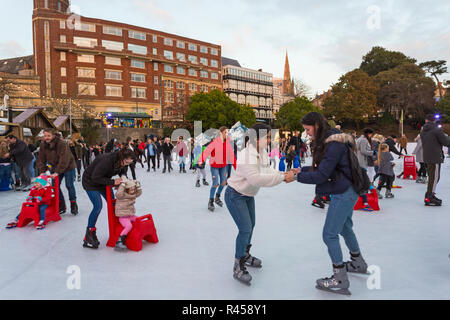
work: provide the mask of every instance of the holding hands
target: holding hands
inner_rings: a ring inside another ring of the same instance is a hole
[[[296,177],[297,173],[293,170],[290,171],[285,173],[285,180],[284,180],[286,183],[290,183],[294,181]]]

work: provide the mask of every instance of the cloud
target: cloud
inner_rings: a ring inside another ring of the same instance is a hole
[[[166,10],[161,7],[156,0],[133,0],[133,5],[138,8],[136,9],[143,10],[145,11],[143,12],[153,18],[156,18],[163,21],[167,23],[171,23],[175,21],[174,17]]]
[[[16,41],[14,40],[7,40],[9,41],[0,42],[0,57],[10,58],[15,57],[22,56],[26,55],[26,51],[23,46]]]

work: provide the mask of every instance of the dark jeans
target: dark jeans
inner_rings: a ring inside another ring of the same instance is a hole
[[[106,194],[106,190],[104,191],[86,191],[90,200],[93,204],[93,208],[89,216],[88,224],[88,228],[94,228],[96,224],[99,215],[102,209],[102,201],[101,197],[103,197],[106,201],[107,199]]]
[[[358,198],[357,194],[351,185],[347,191],[342,194],[330,196],[331,200],[328,210],[323,232],[323,242],[327,245],[329,254],[333,264],[338,265],[343,264],[343,257],[339,239],[339,234],[343,237],[348,248],[353,253],[360,253],[359,245],[353,230],[353,222],[352,220],[353,210]]]
[[[78,176],[82,175],[81,174],[81,167],[82,163],[81,159],[79,160],[80,159],[76,159],[76,167]]]
[[[147,156],[147,162],[149,171],[150,169],[150,160],[152,163],[152,167],[155,171],[155,160],[156,156]]]
[[[12,174],[11,165],[0,165],[0,183],[3,179],[7,179],[10,183],[10,184],[14,184],[14,179],[12,178]]]
[[[136,180],[136,175],[135,171],[136,163],[133,163],[129,165],[129,167],[131,171],[133,179],[134,180]]]
[[[19,173],[21,181],[23,186],[27,186],[31,184],[31,169],[30,171],[32,161],[26,161],[28,162],[17,163],[19,169]]]
[[[440,176],[441,164],[427,164],[427,173],[429,178],[428,183],[427,192],[430,193],[434,193],[436,189],[438,183],[440,179]]]
[[[164,166],[163,170],[166,170],[167,166],[168,168],[169,173],[172,169],[173,170],[172,166],[171,165],[171,156],[169,155],[163,155],[164,162]],[[165,165],[168,164],[168,166]]]
[[[158,170],[160,167],[161,154],[159,151],[156,155],[157,165]]]
[[[65,184],[69,194],[69,200],[72,201],[76,201],[76,193],[74,185],[75,171],[75,169],[72,169],[72,170],[64,172],[63,174],[59,174],[59,200],[63,202],[65,201],[64,198],[63,193],[61,189],[61,184],[63,179],[65,179]]]
[[[249,197],[241,194],[229,186],[225,192],[225,202],[230,213],[238,228],[239,232],[236,241],[235,258],[240,259],[246,255],[246,248],[251,242],[252,236],[256,221],[255,216],[255,202],[254,197]]]

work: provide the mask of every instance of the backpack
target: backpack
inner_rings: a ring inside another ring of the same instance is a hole
[[[358,160],[356,155],[351,146],[346,144],[348,151],[350,168],[352,176],[350,177],[347,176],[344,171],[340,170],[347,178],[351,181],[356,193],[359,195],[363,195],[369,192],[372,184],[369,178],[365,169],[361,168]]]

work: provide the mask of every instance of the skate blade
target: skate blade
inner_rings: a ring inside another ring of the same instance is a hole
[[[98,246],[93,246],[86,243],[85,244],[84,242],[83,247],[91,249],[98,249]]]
[[[236,280],[243,284],[247,285],[249,287],[251,286],[251,282],[246,282],[240,279],[235,276],[233,276]]]
[[[313,203],[312,205],[311,203],[312,206],[317,208],[324,209],[325,209],[325,206],[321,206]]]
[[[258,266],[254,266],[249,264],[246,264],[247,267],[249,267],[257,269],[262,269],[262,265]]]
[[[326,288],[321,287],[317,285],[316,284],[316,289],[323,291],[332,293],[337,294],[349,296],[351,296],[351,292],[347,289],[342,289],[334,290]]]

